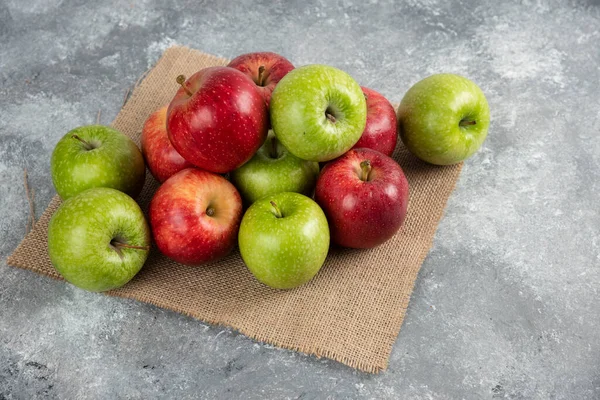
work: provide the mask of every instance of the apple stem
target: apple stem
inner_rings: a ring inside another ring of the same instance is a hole
[[[212,207],[208,207],[206,210],[206,215],[210,217],[214,216],[215,212],[214,208]]]
[[[140,250],[150,250],[150,246],[139,246],[131,245],[117,241],[114,240],[110,242],[111,245],[118,249],[123,248],[135,249]]]
[[[185,75],[182,74],[177,76],[176,81],[183,89],[186,93],[190,97],[194,94],[186,87],[185,83],[186,79]]]
[[[331,123],[335,123],[336,121],[336,117],[331,114],[327,112],[326,113],[326,117]]]
[[[273,207],[275,211],[274,214],[277,218],[282,218],[283,216],[280,210],[280,209],[274,201],[270,201],[271,206]]]
[[[365,182],[368,181],[369,175],[372,169],[371,164],[369,160],[365,160],[360,163],[361,173],[360,179]]]
[[[73,134],[71,137],[81,142],[84,146],[86,150],[93,150],[94,148],[94,146],[90,143],[83,139],[77,135]]]
[[[258,86],[264,86],[264,81],[263,83],[264,78],[263,73],[264,75],[265,67],[266,66],[262,65],[258,68]]]
[[[465,126],[476,125],[476,121],[474,120],[461,120],[459,124],[459,126]]]

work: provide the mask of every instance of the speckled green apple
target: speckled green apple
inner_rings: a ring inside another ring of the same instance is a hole
[[[423,79],[410,88],[402,100],[397,113],[401,140],[410,152],[426,162],[439,165],[448,165],[460,162],[468,158],[479,149],[486,137],[490,121],[489,107],[485,96],[481,89],[472,81],[464,77],[453,74],[436,74]]]
[[[351,148],[360,138],[365,127],[367,110],[364,95],[359,85],[350,75],[334,67],[323,65],[308,65],[291,71],[276,85],[271,98],[270,113],[272,126],[276,135],[290,152],[301,159],[323,162],[336,158]]]
[[[304,284],[313,278],[323,265],[328,252],[330,237],[327,220],[322,210],[312,199],[298,193],[284,192],[264,197],[255,202],[247,211],[242,220],[238,237],[240,253],[247,267],[260,282],[277,289],[290,289]]]
[[[141,209],[131,197],[119,191],[109,188],[92,188],[70,198],[63,203],[51,218],[48,229],[48,247],[50,259],[54,267],[67,281],[80,288],[91,291],[98,292],[114,289],[122,286],[132,279],[142,267],[149,253],[150,245],[150,230]]]
[[[317,162],[303,160],[290,153],[280,142],[271,131],[266,141],[249,162],[231,173],[230,178],[246,202],[250,204],[265,196],[281,192],[296,192],[311,196],[320,170]]]
[[[102,125],[91,125],[79,127],[67,133],[57,144],[53,152],[51,160],[51,172],[53,183],[57,192],[63,200],[67,199],[87,189],[95,187],[108,187],[116,189],[135,197],[141,192],[145,179],[145,166],[142,154],[134,142],[118,130]]]

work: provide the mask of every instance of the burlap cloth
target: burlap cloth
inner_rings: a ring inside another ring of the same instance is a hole
[[[245,267],[237,250],[226,258],[212,264],[194,268],[180,265],[167,259],[154,250],[140,273],[128,284],[107,294],[146,302],[200,319],[209,323],[229,326],[254,339],[281,347],[333,359],[363,371],[375,373],[385,369],[394,342],[399,332],[419,269],[430,247],[438,223],[461,170],[461,165],[439,168],[416,160],[400,143],[394,157],[402,167],[410,183],[410,203],[406,221],[395,237],[376,249],[363,251],[332,248],[320,273],[308,284],[290,291],[273,290],[257,282]],[[130,136],[139,144],[139,137],[144,121],[153,111],[169,102],[177,89],[176,76],[183,73],[189,76],[201,68],[226,64],[227,60],[182,47],[172,47],[166,51],[156,65],[136,88],[112,125]],[[49,219],[60,204],[60,199],[56,195],[33,229],[7,260],[8,265],[31,270],[61,280],[52,266],[47,253],[47,230]],[[148,174],[144,190],[138,200],[145,211],[158,183]]]

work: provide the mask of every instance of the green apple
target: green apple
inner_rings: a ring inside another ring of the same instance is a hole
[[[314,277],[323,265],[328,252],[330,237],[327,220],[322,210],[312,199],[298,193],[284,192],[267,196],[256,201],[246,212],[242,220],[238,237],[240,253],[247,267],[259,281],[273,288],[288,289],[302,285]]]
[[[489,107],[485,95],[477,85],[467,78],[453,74],[436,74],[423,79],[410,88],[402,100],[397,113],[400,135],[401,139],[408,150],[421,159],[432,164],[443,165],[455,164],[468,158],[479,149],[486,137],[490,121]]]
[[[150,231],[144,215],[136,202],[126,194],[111,188],[92,188],[70,198],[63,203],[51,218],[48,230],[48,247],[50,259],[56,270],[69,282],[80,288],[98,292],[114,289],[122,286],[133,278],[142,267],[149,253],[150,245]]]
[[[246,202],[250,204],[265,196],[281,192],[296,192],[311,196],[320,170],[317,162],[303,160],[290,153],[280,142],[271,131],[267,139],[251,160],[230,174],[230,178]]]
[[[94,187],[108,187],[116,189],[135,197],[141,192],[145,179],[145,166],[142,154],[134,142],[122,133],[110,127],[101,125],[90,125],[77,128],[67,133],[57,144],[53,152],[51,160],[51,175],[56,190],[60,197],[65,200],[87,189]]]
[[[291,71],[278,83],[272,94],[270,106],[271,123],[276,136],[291,153],[302,159],[321,162],[333,159],[341,155],[351,148],[360,139],[365,127],[367,110],[365,97],[358,83],[345,72],[333,67],[324,65],[308,65]]]

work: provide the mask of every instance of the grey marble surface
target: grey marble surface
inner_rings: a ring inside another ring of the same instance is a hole
[[[0,0],[0,399],[56,398],[61,399],[241,398],[312,399],[330,398],[423,399],[600,399],[600,223],[598,194],[600,187],[600,6],[599,0],[470,1],[410,0],[399,2],[380,0],[299,1],[164,1]],[[337,363],[263,345],[234,332],[141,303],[83,292],[67,284],[6,266],[5,259],[24,236],[28,210],[22,175],[27,167],[34,192],[37,218],[54,194],[49,172],[50,153],[58,139],[71,128],[93,122],[100,108],[102,123],[110,123],[120,109],[126,89],[172,44],[182,44],[227,57],[258,50],[275,50],[299,65],[318,62],[337,66],[397,103],[411,84],[435,72],[454,72],[468,76],[481,86],[488,98],[493,116],[489,136],[480,152],[468,160],[417,281],[406,319],[393,351],[388,370],[376,376],[360,373]]]

